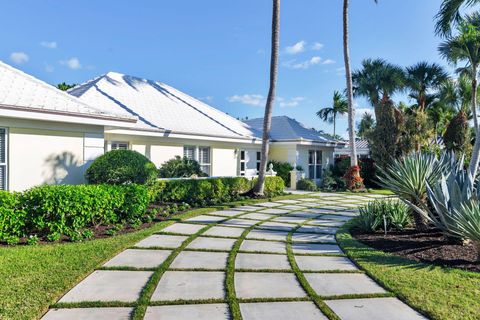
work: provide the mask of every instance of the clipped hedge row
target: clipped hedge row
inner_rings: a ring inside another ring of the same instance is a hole
[[[201,206],[221,203],[238,199],[241,194],[249,190],[256,183],[256,179],[250,180],[243,177],[229,177],[225,178],[194,179],[170,180],[158,180],[152,188],[152,195],[158,202],[185,202],[195,206]],[[284,191],[285,185],[283,179],[279,177],[267,177],[265,183],[265,196],[270,197],[281,195]]]
[[[9,243],[17,243],[21,237],[33,238],[44,237],[50,241],[55,241],[65,236],[73,240],[91,237],[92,233],[91,228],[103,225],[111,225],[122,222],[136,223],[143,217],[150,201],[150,194],[146,186],[131,184],[118,186],[110,185],[64,185],[35,187],[22,193],[16,193],[0,192],[0,240]]]

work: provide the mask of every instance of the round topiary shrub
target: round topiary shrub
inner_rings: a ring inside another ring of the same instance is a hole
[[[132,183],[141,184],[151,184],[157,179],[157,170],[154,164],[147,158],[143,155],[135,151],[127,150],[112,150],[97,158],[86,171],[85,177],[89,184],[128,184]]]
[[[313,180],[307,179],[302,179],[297,182],[297,188],[298,190],[311,191],[317,191],[318,189],[317,185],[316,184]]]

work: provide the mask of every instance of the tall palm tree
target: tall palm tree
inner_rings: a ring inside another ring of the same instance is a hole
[[[465,67],[456,69],[462,74],[471,76],[472,84],[471,107],[475,131],[477,135],[477,139],[475,139],[475,143],[469,168],[470,174],[475,177],[477,173],[480,156],[480,139],[477,112],[477,85],[478,81],[477,76],[480,63],[480,13],[477,12],[470,15],[467,15],[457,28],[458,30],[458,35],[452,36],[448,36],[446,40],[439,45],[439,51],[442,56],[450,62],[456,65],[460,62],[466,63]]]
[[[360,122],[358,125],[358,136],[362,138],[364,140],[373,129],[375,125],[375,121],[373,117],[370,113],[366,112],[365,112],[362,117]]]
[[[273,0],[272,15],[272,27],[271,48],[270,73],[269,90],[265,108],[263,128],[263,132],[261,154],[261,160],[258,180],[252,191],[255,196],[264,196],[265,177],[266,173],[268,158],[271,122],[271,121],[275,96],[278,71],[279,42],[280,26],[280,0]]]
[[[331,107],[326,107],[319,110],[316,114],[319,118],[326,122],[333,123],[333,136],[336,137],[336,121],[337,115],[342,115],[348,112],[348,103],[344,96],[338,91],[334,91],[333,99],[333,103]]]
[[[435,18],[437,20],[435,28],[437,34],[445,37],[450,35],[451,33],[452,26],[458,25],[462,20],[461,16],[460,11],[463,7],[470,7],[475,5],[480,4],[480,0],[443,0],[440,9]]]
[[[406,68],[406,78],[405,84],[409,92],[410,97],[416,100],[417,104],[417,109],[421,112],[425,111],[429,104],[431,104],[437,96],[438,90],[448,78],[448,75],[441,66],[435,63],[420,62],[412,66]]]

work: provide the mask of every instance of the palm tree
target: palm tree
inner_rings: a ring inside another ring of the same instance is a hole
[[[278,71],[279,42],[280,24],[280,0],[273,0],[272,21],[271,55],[270,64],[270,73],[269,90],[265,108],[263,128],[263,132],[261,154],[261,160],[258,180],[252,191],[255,196],[263,196],[264,194],[265,177],[266,173],[268,157],[271,121],[275,96],[276,86]]]
[[[336,121],[337,115],[342,115],[348,112],[348,103],[344,96],[338,91],[334,91],[333,99],[333,103],[331,107],[326,107],[319,110],[316,114],[320,119],[329,123],[333,123],[333,136],[336,136]]]
[[[368,134],[372,131],[375,125],[375,121],[373,117],[370,113],[366,112],[365,112],[362,117],[361,121],[358,125],[358,136],[362,138],[363,139],[367,138]]]
[[[448,36],[446,40],[440,44],[439,49],[440,54],[450,62],[456,65],[460,62],[465,62],[467,66],[457,69],[460,74],[470,76],[472,81],[471,107],[475,131],[478,138],[480,138],[479,131],[477,113],[477,76],[480,63],[480,15],[478,12],[466,16],[457,28],[458,30],[458,35],[452,36]],[[480,140],[475,138],[475,143],[469,168],[470,173],[474,178],[477,172],[480,156]]]
[[[462,20],[461,16],[460,11],[462,7],[468,7],[480,4],[480,0],[443,0],[441,5],[440,10],[435,17],[437,21],[435,28],[437,34],[445,37],[450,35],[452,26],[458,25]]]
[[[439,87],[448,79],[448,75],[441,66],[435,63],[420,62],[412,66],[406,68],[406,78],[405,84],[409,92],[409,96],[417,102],[417,109],[422,112],[433,102],[437,95]]]

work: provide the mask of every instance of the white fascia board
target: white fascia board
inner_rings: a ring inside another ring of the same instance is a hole
[[[236,138],[222,137],[203,135],[181,133],[177,133],[169,131],[162,131],[140,130],[123,129],[115,128],[107,128],[104,132],[110,134],[129,135],[149,137],[158,137],[176,139],[200,140],[205,141],[228,142],[246,144],[250,144],[261,145],[262,141],[258,138]]]
[[[95,117],[94,115],[90,116],[75,115],[63,114],[51,112],[45,112],[27,111],[11,109],[5,109],[0,107],[0,117],[15,118],[22,119],[35,120],[39,120],[57,122],[81,124],[90,125],[111,126],[126,127],[133,127],[137,121],[133,119],[126,120],[111,118]]]
[[[332,142],[319,142],[308,140],[298,140],[290,141],[292,140],[288,141],[272,141],[271,144],[274,145],[300,145],[315,146],[330,147],[334,147],[339,145],[338,143]]]

